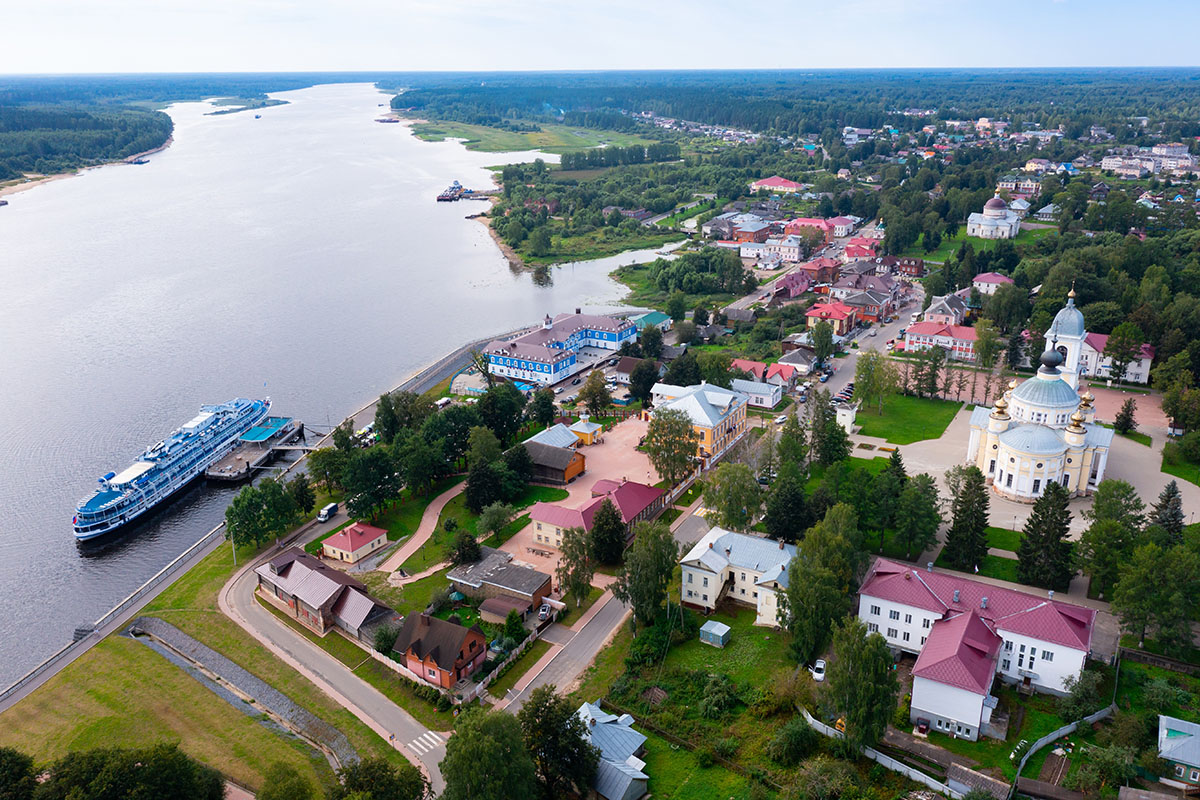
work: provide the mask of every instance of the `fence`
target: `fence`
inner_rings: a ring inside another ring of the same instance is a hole
[[[861,754],[886,768],[901,774],[913,781],[920,783],[935,791],[942,793],[956,800],[961,800],[963,794],[953,789],[948,784],[943,783],[920,771],[869,747],[864,747]],[[801,712],[807,723],[817,731],[829,738],[844,739],[844,734],[812,717],[807,709],[801,708]]]
[[[1109,706],[1046,735],[1039,739],[1030,746],[1019,761],[1017,771],[1018,777],[1022,773],[1028,761],[1038,750],[1062,737],[1074,732],[1081,723],[1091,724],[1112,715],[1117,710],[1114,704]],[[1015,779],[1009,793],[1010,800],[1013,796],[1017,788],[1017,783]]]
[[[106,626],[116,621],[119,616],[143,601],[147,601],[151,592],[168,580],[174,578],[184,563],[199,551],[212,544],[225,527],[223,522],[206,534],[102,616],[82,636],[77,630],[77,638],[64,646],[5,689],[0,694],[0,708],[4,708],[6,703],[25,688],[36,682],[49,672],[68,662],[93,644],[94,637]]]
[[[1200,675],[1200,666],[1141,650],[1122,647],[1118,647],[1118,658],[1131,660],[1140,663],[1194,676]]]

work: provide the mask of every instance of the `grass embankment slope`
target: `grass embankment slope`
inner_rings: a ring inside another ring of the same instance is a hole
[[[508,152],[534,150],[557,154],[605,145],[614,146],[645,145],[652,144],[653,140],[632,134],[615,131],[580,128],[554,124],[539,124],[539,131],[516,132],[486,126],[447,121],[434,122],[417,122],[412,125],[413,134],[424,141],[439,142],[449,138],[466,140],[462,143],[467,149],[485,152]]]
[[[619,267],[612,275],[614,279],[627,286],[631,291],[623,300],[632,305],[664,309],[670,293],[660,289],[650,278],[650,264],[634,264]],[[693,308],[701,304],[711,307],[722,307],[740,296],[728,293],[716,293],[712,294],[687,294],[687,308]],[[678,239],[678,233],[671,238]]]
[[[235,708],[142,644],[111,635],[0,717],[0,745],[13,745],[32,752],[39,761],[55,758],[72,749],[108,744],[138,745],[177,741],[183,750],[251,788],[261,787],[268,767],[277,760],[294,765],[310,779],[328,785],[334,778],[325,760],[308,747],[269,730]],[[361,755],[378,755],[398,764],[407,762],[354,716],[322,693],[317,687],[275,657],[217,609],[217,594],[235,569],[230,548],[220,547],[169,587],[144,610],[143,615],[159,617],[201,641],[289,696],[294,702],[342,731]],[[245,564],[255,553],[244,547],[238,553],[238,564]]]

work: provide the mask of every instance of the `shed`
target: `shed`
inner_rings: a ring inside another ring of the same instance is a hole
[[[716,620],[709,620],[701,626],[699,635],[701,642],[717,647],[722,648],[728,643],[731,630],[729,626]]]

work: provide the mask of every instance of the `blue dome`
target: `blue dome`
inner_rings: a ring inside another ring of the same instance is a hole
[[[1049,330],[1061,337],[1083,338],[1085,334],[1085,326],[1083,314],[1075,307],[1073,298],[1068,298],[1067,305],[1057,313]],[[1046,337],[1050,339],[1050,334]]]
[[[1013,399],[1025,405],[1039,409],[1073,409],[1078,407],[1080,400],[1076,391],[1067,382],[1057,375],[1044,377],[1036,376],[1021,383],[1013,392]]]
[[[1064,442],[1053,429],[1040,425],[1031,424],[1015,426],[1000,434],[1000,442],[1007,448],[1023,453],[1037,455],[1051,455],[1065,452],[1066,446]]]

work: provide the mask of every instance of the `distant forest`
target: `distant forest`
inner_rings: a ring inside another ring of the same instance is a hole
[[[1052,128],[1062,124],[1069,137],[1079,136],[1092,124],[1109,124],[1135,116],[1149,116],[1168,123],[1164,132],[1178,137],[1200,135],[1200,69],[1148,69],[954,70],[542,73],[421,76],[393,100],[393,108],[413,108],[433,118],[492,125],[515,119],[555,119],[585,127],[632,128],[638,123],[621,112],[647,112],[699,122],[784,135],[829,134],[846,126],[877,128],[889,123],[901,130],[917,130],[930,120],[901,113],[906,109],[937,109],[940,119],[1002,117],[1017,124]]]

